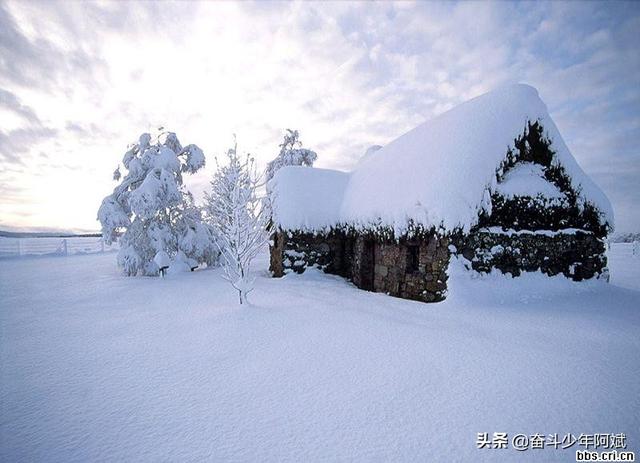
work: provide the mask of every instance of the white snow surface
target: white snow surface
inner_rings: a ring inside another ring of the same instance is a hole
[[[628,450],[640,451],[640,279],[624,278],[633,290],[616,286],[619,277],[640,270],[640,260],[614,245],[610,263],[613,285],[599,281],[575,283],[563,278],[529,274],[516,279],[494,274],[483,277],[466,274],[455,263],[451,271],[452,295],[441,304],[423,304],[359,290],[341,278],[312,271],[277,279],[266,276],[267,254],[255,268],[255,290],[250,296],[252,304],[239,306],[234,291],[222,278],[219,269],[169,275],[166,279],[120,276],[112,254],[0,260],[0,460],[9,462],[162,461],[398,461],[574,461],[576,450],[477,450],[477,432],[540,433],[628,433]]]
[[[366,149],[366,150],[362,157],[358,160],[358,164],[360,164],[366,160],[370,157],[376,152],[380,150],[383,147],[380,145],[373,145]]]
[[[299,166],[285,166],[277,171],[274,177],[269,183],[270,196],[273,204],[273,220],[284,229],[317,230],[325,229],[337,224],[340,220],[339,212],[345,188],[349,179],[349,175],[343,172],[332,170]]]
[[[527,234],[540,235],[551,237],[559,235],[574,235],[578,233],[587,234],[592,234],[592,232],[574,228],[568,228],[556,230],[546,230],[542,229],[538,230],[520,230],[508,229],[504,230],[501,226],[493,226],[480,229],[479,231],[488,233],[504,235],[510,236]]]
[[[543,167],[538,164],[530,162],[519,163],[506,173],[502,181],[497,184],[495,190],[507,198],[512,198],[517,196],[524,197],[522,196],[535,197],[540,195],[547,199],[556,199],[561,200],[567,197],[555,185],[545,179]]]
[[[565,144],[536,89],[523,83],[500,88],[466,102],[424,123],[383,147],[360,162],[350,174],[344,189],[344,176],[335,175],[336,183],[326,183],[318,198],[300,194],[300,187],[312,181],[313,172],[290,171],[277,179],[280,193],[273,206],[281,227],[314,231],[313,226],[317,224],[324,226],[347,223],[364,229],[381,225],[392,227],[398,236],[406,231],[409,219],[426,227],[443,225],[448,230],[459,227],[467,230],[477,222],[479,210],[485,207],[486,192],[496,189],[496,171],[516,137],[522,133],[528,121],[540,120],[556,152],[554,163],[562,165],[570,177],[582,200],[592,202],[602,213],[602,221],[608,221],[613,227],[613,214],[611,204],[605,195],[582,170]],[[331,195],[331,200],[321,212],[315,213],[314,204],[323,199],[323,195]],[[336,192],[345,189],[341,201],[336,201]],[[324,181],[329,177],[326,171],[318,174]],[[304,180],[295,179],[295,175],[305,175]]]
[[[608,266],[611,272],[611,282],[616,285],[624,288],[640,290],[640,256],[633,254],[633,243],[612,243],[607,253],[608,261]]]

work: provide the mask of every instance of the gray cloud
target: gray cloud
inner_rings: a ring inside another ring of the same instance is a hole
[[[0,88],[0,108],[3,108],[20,116],[28,123],[36,125],[40,125],[41,121],[35,113],[32,108],[23,104],[16,95],[4,89]]]
[[[19,28],[15,20],[8,10],[6,5],[0,3],[0,75],[3,80],[19,85],[41,85],[50,80],[57,70],[60,62],[63,58],[59,52],[48,41],[40,39],[30,41]]]
[[[0,107],[21,117],[27,126],[6,131],[0,127],[0,158],[3,162],[21,165],[25,164],[24,154],[30,152],[33,147],[56,136],[58,130],[48,127],[46,127],[31,107],[24,105],[18,97],[11,92],[0,88]]]
[[[22,155],[29,152],[33,146],[37,145],[56,136],[57,130],[46,127],[38,127],[34,128],[22,128],[13,130],[6,133],[0,130],[0,157],[6,162],[24,164],[24,159]]]
[[[29,37],[12,14],[8,4],[0,3],[0,85],[14,85],[18,87],[42,88],[48,91],[73,91],[67,83],[82,81],[95,85],[99,82],[95,77],[107,69],[106,65],[92,48],[96,40],[90,36],[80,34],[77,17],[75,26],[63,12],[66,10],[54,8],[52,3],[26,4],[21,6],[28,6],[45,11],[59,12],[57,16],[67,19],[59,24],[68,35],[62,44],[41,35]],[[40,25],[35,23],[31,25],[36,27]]]

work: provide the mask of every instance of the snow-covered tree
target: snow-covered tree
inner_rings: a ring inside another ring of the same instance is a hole
[[[195,205],[191,192],[186,192],[183,196],[183,201],[176,207],[176,218],[174,230],[176,238],[177,250],[171,266],[171,272],[182,271],[190,271],[194,269],[200,264],[205,264],[209,266],[216,266],[219,260],[220,253],[216,244],[216,238],[215,229],[205,221],[201,209]]]
[[[98,218],[102,226],[103,240],[108,244],[119,240],[118,263],[126,275],[157,275],[160,269],[154,258],[160,253],[158,260],[166,261],[162,252],[173,258],[182,257],[180,253],[196,262],[214,263],[218,252],[213,247],[212,230],[207,230],[198,214],[194,211],[193,200],[183,186],[183,174],[193,174],[206,164],[202,149],[192,144],[182,147],[175,133],[161,130],[153,139],[149,133],[142,134],[136,143],[130,146],[121,163],[126,172],[122,175],[120,165],[114,172],[114,180],[120,182],[111,195],[105,197],[98,211]]]
[[[299,139],[299,132],[296,130],[287,129],[283,142],[280,146],[280,151],[276,158],[268,163],[266,171],[266,181],[269,181],[281,167],[288,166],[306,166],[311,167],[317,159],[317,153],[308,149],[302,148],[302,144]]]
[[[261,178],[257,175],[254,159],[248,155],[241,157],[237,154],[237,144],[226,152],[227,162],[224,166],[217,163],[217,169],[211,182],[211,192],[206,194],[205,210],[210,224],[215,228],[216,240],[221,256],[221,263],[224,269],[225,277],[238,292],[240,304],[247,300],[247,294],[252,291],[254,280],[249,273],[251,262],[267,241],[265,210],[262,206],[262,199],[256,194]]]
[[[299,139],[299,132],[296,130],[287,129],[282,143],[279,145],[280,149],[279,154],[271,161],[267,165],[264,183],[268,183],[279,169],[286,166],[303,166],[312,167],[317,158],[317,153],[308,149],[302,148],[302,144]],[[267,184],[267,194],[263,202],[264,214],[268,216],[267,223],[267,229],[271,231],[272,225],[271,215],[272,216],[269,188]]]

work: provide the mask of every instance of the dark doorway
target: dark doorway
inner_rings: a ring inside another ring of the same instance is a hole
[[[374,277],[375,255],[375,242],[372,240],[366,240],[363,244],[363,250],[361,258],[360,273],[360,278],[361,288],[370,291],[374,291]]]
[[[336,273],[347,278],[352,278],[354,250],[354,239],[346,237],[340,240],[339,253],[339,257],[336,261]]]
[[[415,273],[419,271],[419,251],[420,249],[418,245],[407,245],[406,272],[409,273]]]

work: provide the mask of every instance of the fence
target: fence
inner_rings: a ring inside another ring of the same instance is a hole
[[[91,237],[47,238],[12,238],[0,237],[0,258],[5,258],[25,256],[34,256],[57,255],[65,256],[79,254],[88,254],[108,252],[117,249],[117,245],[106,246],[101,238]]]

